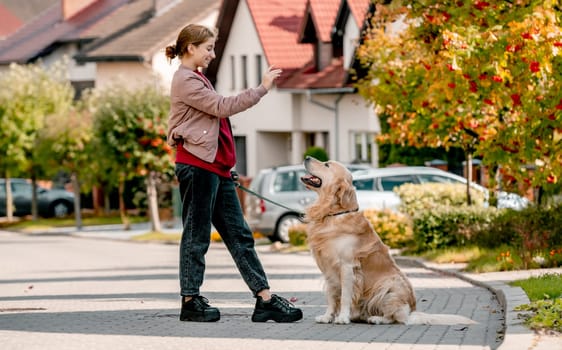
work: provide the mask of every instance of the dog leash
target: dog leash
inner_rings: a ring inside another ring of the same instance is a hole
[[[233,171],[231,171],[231,177],[235,185],[242,190],[256,197],[275,205],[296,213],[297,213],[300,221],[303,221],[305,215],[306,214],[298,210],[296,210],[278,202],[274,201],[259,194],[241,185],[239,181],[239,176],[237,172]]]

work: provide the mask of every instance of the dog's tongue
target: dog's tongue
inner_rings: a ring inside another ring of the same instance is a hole
[[[320,187],[322,183],[321,179],[313,175],[309,174],[301,177],[301,181],[306,184],[315,187]]]

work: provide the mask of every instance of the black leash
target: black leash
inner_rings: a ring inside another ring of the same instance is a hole
[[[239,181],[239,176],[237,172],[233,171],[231,171],[231,177],[237,187],[246,192],[263,200],[298,214],[300,220],[304,219],[305,213],[299,211],[289,207],[285,205],[272,200],[261,195],[241,185]]]

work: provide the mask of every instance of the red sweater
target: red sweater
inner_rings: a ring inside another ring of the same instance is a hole
[[[221,118],[220,122],[219,141],[217,154],[214,163],[209,163],[204,161],[188,152],[183,146],[183,142],[179,141],[177,146],[176,159],[176,163],[186,164],[202,168],[223,177],[230,177],[230,171],[236,162],[236,156],[234,142],[229,119],[227,118]]]

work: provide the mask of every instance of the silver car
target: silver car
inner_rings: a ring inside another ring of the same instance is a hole
[[[394,196],[392,209],[398,209],[400,202],[400,198],[393,191],[394,188],[404,184],[443,183],[462,184],[466,185],[467,181],[464,177],[434,167],[416,166],[401,166],[399,167],[375,168],[355,173],[353,183],[357,191],[358,196],[366,197],[370,192],[372,196],[379,196],[381,191]],[[530,202],[527,198],[511,193],[500,191],[497,194],[498,201],[497,208],[508,208],[519,210],[529,206]],[[471,183],[472,188],[483,193],[485,198],[489,199],[489,190],[481,185],[475,183]]]
[[[317,198],[316,192],[309,190],[301,183],[300,179],[305,173],[304,165],[289,165],[264,169],[260,171],[250,184],[251,191],[278,204],[275,204],[251,194],[246,195],[245,212],[247,221],[253,231],[262,233],[272,241],[288,242],[288,233],[291,226],[300,222],[299,218],[307,206]],[[369,194],[367,202],[363,203],[359,195],[358,200],[362,207],[375,205],[369,202],[373,200],[377,202],[376,206],[381,206],[386,196],[394,201],[393,195],[382,194],[374,200]],[[369,171],[370,166],[359,164],[350,164],[346,166],[353,172],[358,171]]]

